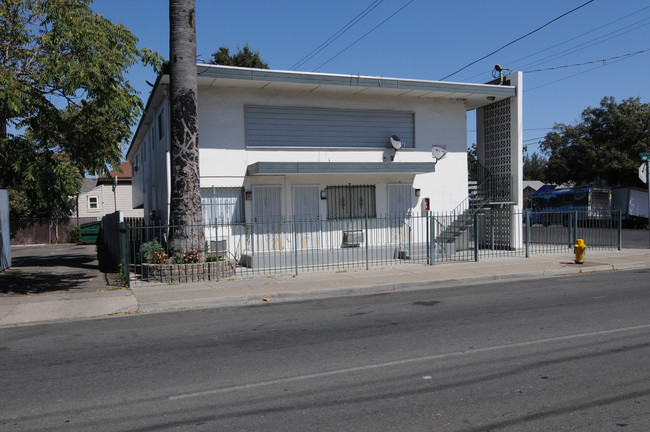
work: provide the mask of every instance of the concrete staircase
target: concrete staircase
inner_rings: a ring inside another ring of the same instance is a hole
[[[476,187],[472,187],[468,192],[468,197],[455,208],[452,212],[435,216],[436,222],[436,233],[435,242],[439,253],[450,255],[460,249],[469,247],[469,240],[472,236],[470,231],[474,225],[475,215],[487,206],[512,204],[511,181],[510,176],[492,176],[484,167],[479,167],[479,181]],[[469,236],[466,242],[462,241],[464,235]]]

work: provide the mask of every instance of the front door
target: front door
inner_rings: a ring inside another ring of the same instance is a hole
[[[320,201],[320,189],[318,185],[294,185],[292,197],[293,205],[293,214],[295,218],[295,224],[297,232],[297,247],[302,249],[311,248],[320,248],[320,213],[319,209]]]

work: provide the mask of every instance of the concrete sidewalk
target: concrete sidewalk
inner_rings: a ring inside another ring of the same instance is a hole
[[[625,249],[621,251],[588,251],[584,265],[573,264],[573,253],[537,255],[530,258],[510,257],[483,259],[477,262],[440,263],[433,266],[418,264],[404,264],[392,267],[372,268],[368,271],[353,269],[341,272],[313,272],[295,276],[263,276],[216,282],[163,285],[159,284],[137,284],[129,289],[90,293],[64,293],[33,295],[19,295],[0,298],[0,326],[14,325],[126,314],[241,305],[259,303],[314,299],[340,296],[372,294],[505,281],[533,279],[585,273],[650,268],[650,249]]]

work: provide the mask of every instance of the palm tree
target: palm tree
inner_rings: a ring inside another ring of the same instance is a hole
[[[197,226],[202,220],[201,200],[200,195],[197,89],[195,10],[195,0],[170,0],[170,57],[169,62],[170,84],[170,115],[171,137],[170,154],[171,178],[170,222],[172,226],[169,235],[169,248],[172,253],[180,253],[189,249],[203,250],[204,240],[204,231]]]

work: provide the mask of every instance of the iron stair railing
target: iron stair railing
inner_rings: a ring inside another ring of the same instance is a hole
[[[498,203],[503,204],[512,202],[512,183],[511,176],[504,175],[494,176],[478,162],[477,167],[477,188],[453,210],[448,214],[441,216],[434,216],[437,234],[435,240],[442,253],[448,253],[453,245],[459,237],[473,226],[475,215],[488,204]]]

